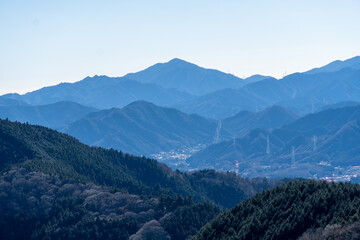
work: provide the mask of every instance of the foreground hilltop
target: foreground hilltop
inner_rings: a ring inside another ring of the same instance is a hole
[[[109,150],[97,147],[89,147],[72,137],[44,127],[18,123],[5,120],[0,120],[0,231],[0,239],[37,239],[41,238],[60,239],[131,239],[156,237],[158,239],[183,239],[196,233],[196,231],[220,212],[220,208],[229,208],[259,191],[284,183],[289,180],[243,179],[232,173],[220,173],[210,170],[188,173],[172,170],[165,165],[144,157],[138,157],[111,149]]]
[[[316,229],[321,229],[339,224],[345,224],[358,221],[360,220],[360,186],[356,184],[345,183],[339,183],[317,182],[309,181],[311,182],[294,182],[264,192],[246,200],[230,210],[221,214],[201,229],[197,235],[191,240],[211,239],[297,239],[304,234],[303,239],[316,239]],[[360,228],[351,230],[354,232],[347,232],[347,238],[339,236],[335,239],[357,239]],[[336,232],[334,232],[332,237],[336,236]],[[336,226],[340,231],[340,226]],[[317,239],[326,239],[321,237]]]

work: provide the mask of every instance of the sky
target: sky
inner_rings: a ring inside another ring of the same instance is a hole
[[[279,78],[287,74],[304,71],[321,66],[338,59],[343,60],[360,55],[360,1],[356,0],[300,0],[265,0],[261,1],[225,0],[119,0],[115,1],[51,0],[42,1],[32,0],[0,0],[0,95],[12,92],[23,93],[63,82],[76,82],[86,77],[95,75],[122,76],[130,72],[137,72],[159,62],[166,62],[174,58],[180,58],[203,67],[217,69],[243,78],[256,74],[270,75]]]

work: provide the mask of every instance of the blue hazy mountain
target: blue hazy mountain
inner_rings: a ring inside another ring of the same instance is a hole
[[[339,66],[332,69],[337,71],[319,71],[313,74],[303,73],[297,73],[289,75],[280,80],[259,75],[255,75],[247,79],[243,80],[230,74],[226,74],[216,70],[202,68],[179,59],[174,59],[166,63],[160,63],[139,72],[129,74],[124,78],[113,78],[102,76],[89,77],[75,83],[64,83],[54,86],[44,88],[24,95],[8,94],[2,97],[22,101],[32,105],[47,104],[62,101],[73,101],[81,104],[98,108],[122,107],[134,101],[141,100],[149,101],[161,106],[171,106],[187,113],[196,113],[206,117],[215,118],[225,118],[244,110],[255,111],[264,109],[275,104],[283,106],[299,114],[305,114],[329,104],[334,104],[341,101],[360,101],[360,71],[356,68],[359,57],[350,59],[334,65]],[[201,96],[195,97],[188,92]],[[253,83],[245,84],[249,81]]]
[[[272,79],[276,79],[270,76],[266,76],[257,74],[254,75],[253,75],[249,77],[244,79],[244,80],[246,83],[247,84],[256,82],[271,78]]]
[[[345,68],[349,68],[357,70],[360,70],[360,56],[356,56],[356,57],[351,58],[343,61],[339,60],[334,61],[324,66],[319,68],[315,68],[310,70],[304,73],[310,74],[314,74],[324,72],[333,72],[338,71]]]
[[[175,107],[187,113],[196,113],[206,117],[217,118],[221,118],[228,117],[244,110],[254,111],[263,109],[276,104],[283,106],[299,114],[305,114],[312,111],[312,106],[316,104],[316,108],[343,101],[360,101],[360,70],[346,68],[339,71],[314,74],[295,73],[287,76],[280,80],[271,79],[267,79],[246,85],[238,89],[227,89],[214,92],[183,103],[175,104]]]
[[[52,128],[59,129],[68,125],[76,120],[81,118],[85,116],[91,112],[97,111],[97,109],[91,107],[87,107],[73,102],[56,102],[58,103],[43,105],[33,106],[19,105],[3,107],[0,107],[0,118],[5,119],[7,118],[12,121],[27,122],[31,124],[41,125]]]
[[[67,133],[77,138],[87,144],[118,149],[135,154],[148,155],[154,153],[165,152],[175,149],[183,149],[201,144],[210,145],[214,140],[218,123],[218,121],[201,117],[197,115],[187,115],[175,109],[160,107],[148,102],[140,101],[131,104],[121,109],[115,108],[92,113],[85,117],[71,124],[65,131]],[[230,118],[222,120],[222,126],[219,130],[218,135],[218,139],[231,139],[235,136],[240,136],[246,132],[258,127],[267,128],[275,128],[287,123],[289,123],[297,119],[297,115],[278,105],[257,113],[247,112],[242,112]]]
[[[65,131],[67,133],[77,138],[81,141],[87,144],[117,149],[134,154],[146,155],[163,151],[168,151],[172,149],[194,146],[198,144],[207,144],[212,142],[217,125],[216,121],[203,118],[197,115],[187,115],[175,109],[159,107],[151,103],[143,101],[138,101],[132,103],[121,109],[114,108],[93,113],[71,124]]]
[[[190,169],[203,168],[214,168],[218,170],[234,170],[235,159],[239,161],[241,173],[251,176],[269,176],[278,177],[291,176],[314,177],[315,173],[318,176],[330,175],[336,171],[335,167],[338,166],[345,168],[358,165],[358,160],[360,157],[360,147],[358,143],[360,140],[360,106],[331,109],[308,115],[280,128],[270,131],[263,129],[254,129],[242,137],[226,141],[211,145],[195,154],[187,160]],[[292,157],[292,148],[294,148],[294,157]]]
[[[46,87],[39,90],[22,95],[14,94],[8,94],[3,97],[5,97],[23,101],[34,105],[54,103],[60,101],[73,101],[85,105],[100,108],[122,107],[136,100],[145,100],[153,102],[160,105],[167,105],[176,103],[182,101],[188,100],[194,98],[190,94],[171,89],[166,89],[154,84],[141,83],[136,81],[125,78],[113,78],[105,76],[96,76],[92,77],[88,77],[76,83],[62,83],[55,86]]]
[[[245,81],[233,75],[224,73],[213,69],[206,69],[180,59],[176,58],[166,63],[158,63],[140,72],[128,74],[124,77],[145,83],[153,83],[168,89],[175,89],[181,91],[187,92],[194,95],[201,95],[223,89],[228,88],[237,88],[246,84]]]
[[[309,114],[297,120],[290,124],[286,125],[279,129],[274,131],[276,133],[280,132],[284,132],[284,134],[278,134],[279,136],[281,135],[283,140],[286,141],[290,139],[296,135],[300,133],[303,135],[311,137],[314,135],[323,135],[340,128],[347,123],[355,120],[360,119],[360,105],[355,106],[333,109],[329,109],[319,112],[313,114]]]
[[[26,103],[19,100],[17,100],[0,96],[0,106],[10,106],[25,105],[29,105],[27,104]]]
[[[253,129],[260,128],[270,129],[274,129],[290,123],[295,121],[299,116],[287,109],[278,105],[275,105],[258,112],[243,111],[231,117],[222,120],[222,127],[230,132],[235,136],[240,136]]]
[[[326,105],[324,106],[319,109],[317,109],[317,111],[321,111],[329,109],[334,109],[339,108],[350,107],[358,105],[360,105],[360,102],[348,101],[343,101],[341,102],[340,102],[333,104]]]

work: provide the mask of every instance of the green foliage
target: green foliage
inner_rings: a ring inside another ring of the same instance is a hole
[[[358,221],[358,217],[360,213],[360,186],[356,184],[346,183],[335,183],[308,181],[310,182],[292,182],[282,186],[264,192],[244,201],[232,209],[224,212],[200,230],[200,232],[192,239],[296,239],[309,228],[313,228],[324,227],[329,224],[342,224],[354,221]]]
[[[6,216],[0,219],[0,239],[71,239],[75,240],[88,239],[128,239],[130,235],[135,233],[140,226],[134,218],[127,218],[120,220],[111,220],[89,219],[84,218],[87,212],[87,211],[83,205],[83,199],[75,198],[64,198],[58,200],[47,215],[39,217],[39,216],[28,215],[21,213],[15,216]]]
[[[162,222],[164,228],[170,235],[172,239],[176,240],[185,239],[190,236],[195,234],[199,229],[216,216],[220,213],[220,209],[216,206],[207,202],[203,202],[205,203],[195,204],[189,205],[178,208],[168,217]]]
[[[96,147],[90,147],[67,135],[44,127],[7,121],[8,120],[0,120],[0,172],[3,172],[14,166],[19,166],[31,171],[39,171],[65,179],[70,179],[83,182],[93,182],[97,184],[110,186],[132,194],[152,196],[173,195],[192,196],[195,202],[206,201],[211,201],[223,207],[229,208],[248,197],[258,192],[281,183],[281,181],[270,184],[266,182],[254,180],[242,179],[232,173],[219,173],[212,170],[207,170],[188,174],[177,171],[173,171],[165,165],[144,157],[138,157],[123,153],[116,150]]]
[[[154,210],[155,220],[159,220],[167,232],[175,239],[183,239],[193,234],[207,222],[215,217],[221,211],[214,203],[224,208],[228,208],[258,192],[284,182],[285,181],[269,181],[265,179],[243,179],[232,173],[221,173],[211,170],[206,170],[190,173],[183,173],[179,171],[173,171],[166,166],[154,160],[130,155],[111,149],[109,150],[97,147],[90,147],[69,136],[44,127],[10,122],[6,120],[0,120],[0,172],[4,173],[11,168],[21,167],[31,172],[41,172],[49,174],[52,182],[59,178],[64,186],[68,182],[90,182],[100,185],[110,187],[116,191],[120,191],[142,196],[143,199],[157,198],[159,202]],[[51,209],[45,215],[39,211],[29,211],[33,198],[41,200],[43,196],[47,199],[56,198],[56,194],[41,188],[35,191],[34,184],[47,181],[36,175],[29,182],[26,176],[16,179],[17,174],[13,174],[14,180],[18,181],[17,186],[24,191],[13,191],[9,198],[4,198],[7,204],[12,199],[24,199],[24,204],[20,204],[27,212],[19,212],[19,208],[7,209],[9,213],[18,213],[0,217],[0,239],[126,239],[140,228],[140,224],[133,218],[117,220],[94,219],[89,212],[97,210],[95,204],[85,204],[83,199],[71,197],[59,199],[54,203],[50,201],[44,201],[50,204],[42,209]],[[42,195],[40,191],[45,191],[47,195]],[[5,179],[4,184],[11,183]],[[73,183],[72,188],[78,187]]]

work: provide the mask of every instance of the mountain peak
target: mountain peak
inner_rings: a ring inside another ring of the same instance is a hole
[[[198,96],[219,90],[230,88],[238,88],[245,85],[245,81],[233,75],[221,72],[217,70],[204,68],[197,65],[178,58],[176,58],[164,63],[158,63],[142,71],[125,75],[125,77],[134,80],[144,83],[149,83],[156,84],[167,89],[175,89],[179,91]]]
[[[186,61],[179,58],[174,58],[168,62],[183,62],[190,63]]]
[[[128,108],[139,107],[156,107],[156,105],[150,102],[143,100],[137,100],[139,101],[135,101],[130,103],[124,107],[124,109]]]
[[[195,66],[199,67],[197,65],[186,61],[179,58],[173,58],[173,59],[163,64],[170,64],[178,66]]]
[[[326,65],[319,68],[314,68],[304,73],[309,74],[314,74],[324,72],[335,72],[345,68],[358,69],[360,69],[360,56],[356,56],[351,58],[341,61],[343,60],[337,60],[330,63]]]

